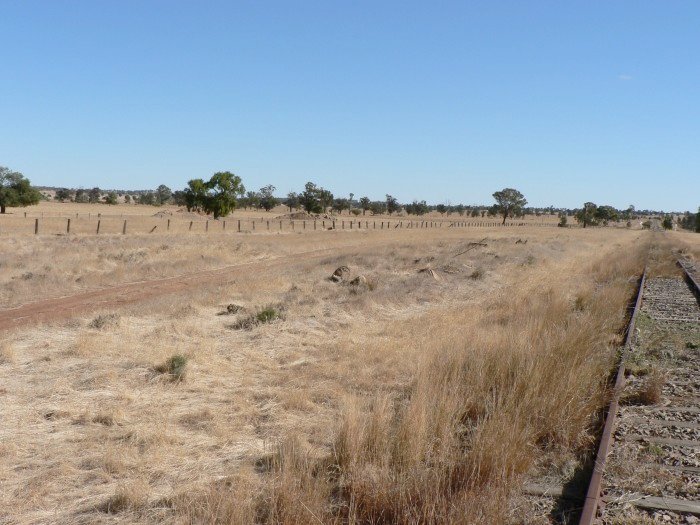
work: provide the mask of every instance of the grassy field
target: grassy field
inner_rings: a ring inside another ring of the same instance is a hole
[[[237,233],[240,224],[240,231],[247,233],[295,233],[314,230],[314,220],[296,211],[297,219],[290,218],[289,208],[279,206],[269,212],[262,210],[237,210],[228,217],[217,220],[203,214],[187,212],[185,208],[169,205],[160,207],[122,204],[118,205],[42,202],[37,205],[25,208],[9,208],[8,214],[0,215],[0,236],[34,235],[38,224],[38,235],[62,235],[68,233],[79,235],[97,234],[99,220],[99,233],[103,235],[116,234],[144,234],[153,232],[174,234],[216,232]],[[326,215],[315,221],[317,230],[330,228],[335,220],[336,229],[371,229],[394,228],[400,223],[402,228],[418,227],[420,223],[430,221],[433,227],[448,227],[452,223],[458,222],[464,225],[494,225],[503,221],[497,217],[469,217],[456,214],[444,215],[434,212],[422,216],[352,215],[347,212],[341,215]],[[538,217],[530,216],[507,221],[512,224],[525,224],[555,226],[559,219],[551,214]],[[570,217],[569,224],[575,223]]]
[[[522,228],[470,230],[339,231],[275,236],[171,235],[83,237],[36,236],[11,238],[2,260],[1,302],[7,306],[135,281],[175,276],[247,262],[278,260],[283,263],[266,269],[238,271],[229,282],[177,290],[125,309],[100,308],[67,320],[0,334],[0,523],[121,523],[144,522],[206,523],[522,523],[522,516],[509,514],[508,502],[518,494],[520,479],[535,469],[566,469],[591,445],[593,422],[607,395],[605,378],[612,365],[635,275],[641,272],[652,233],[619,229]],[[667,234],[677,248],[700,255],[697,235]],[[350,269],[341,283],[328,279],[340,265]]]

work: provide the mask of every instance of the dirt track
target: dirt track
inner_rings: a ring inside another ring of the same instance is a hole
[[[279,266],[286,266],[300,259],[307,260],[339,253],[339,249],[323,249],[281,256],[265,260],[258,260],[180,276],[121,284],[106,288],[63,297],[42,300],[25,304],[14,308],[0,310],[0,331],[24,326],[40,322],[53,321],[68,318],[82,312],[103,309],[115,309],[157,297],[178,292],[201,285],[230,282],[242,273],[250,270],[261,271],[269,270]]]

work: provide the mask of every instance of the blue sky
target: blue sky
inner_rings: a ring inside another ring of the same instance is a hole
[[[206,1],[0,1],[3,36],[0,48],[0,163],[22,172],[38,185],[142,189],[164,183],[177,190],[189,179],[228,169],[241,176],[248,190],[273,183],[281,196],[312,179],[337,194],[382,198],[389,192],[404,201],[487,203],[496,189],[518,187],[533,205],[579,206],[583,201],[668,210],[695,210],[700,203],[700,3],[696,1],[488,1],[480,2]]]

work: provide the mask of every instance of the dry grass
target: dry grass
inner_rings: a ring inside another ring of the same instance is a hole
[[[183,523],[403,523],[421,521],[496,523],[505,519],[499,508],[534,462],[548,461],[588,446],[595,413],[605,397],[604,378],[614,357],[625,302],[642,261],[639,232],[622,231],[534,229],[517,231],[490,230],[488,246],[454,258],[483,232],[406,232],[399,238],[393,233],[251,237],[241,244],[236,260],[291,255],[289,266],[274,273],[247,271],[229,285],[171,295],[119,312],[119,322],[96,329],[88,326],[101,312],[72,321],[1,334],[5,358],[0,363],[0,487],[0,508],[9,510],[9,519],[24,523],[172,521]],[[226,258],[231,239],[170,239],[173,264],[195,265],[198,251]],[[70,271],[72,258],[47,238],[13,260],[20,266],[36,256],[55,260],[56,273]],[[229,325],[269,305],[283,305],[285,319],[232,331]],[[333,270],[343,264],[375,283],[373,289],[328,281]],[[80,251],[89,260],[94,250],[139,249],[136,238],[111,245],[93,237]],[[156,371],[176,355],[187,356],[186,375],[180,382]],[[111,274],[101,273],[104,261],[94,263],[101,284],[118,281],[117,275],[133,271],[121,260]],[[145,265],[160,257],[157,243],[141,239]],[[323,245],[337,251],[320,259],[292,255]],[[217,315],[233,302],[244,309],[225,316]],[[417,270],[430,265],[441,280]],[[478,268],[483,271],[480,280],[470,277]]]

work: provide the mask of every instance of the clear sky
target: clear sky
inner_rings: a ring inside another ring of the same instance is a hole
[[[241,176],[248,190],[274,183],[280,196],[312,180],[338,194],[379,198],[390,192],[402,201],[488,203],[494,190],[508,186],[520,189],[532,205],[580,206],[583,201],[668,210],[695,210],[700,204],[700,0],[411,2],[353,1],[185,1],[166,0],[62,1],[0,0],[2,82],[0,86],[0,164],[24,173],[37,185],[145,189],[164,183],[177,190],[189,179],[228,169]]]

